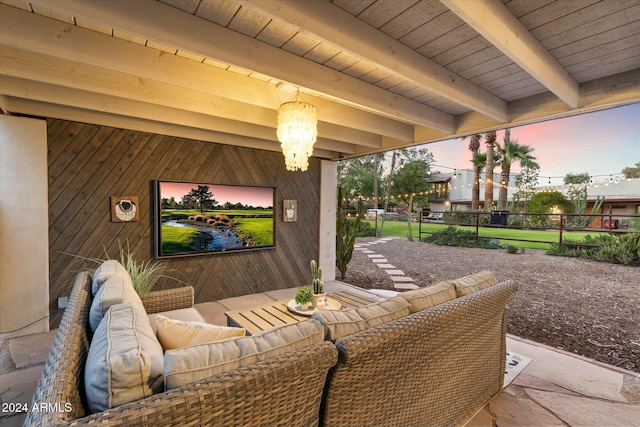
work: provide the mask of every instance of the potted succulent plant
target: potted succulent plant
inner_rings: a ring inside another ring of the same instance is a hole
[[[297,292],[294,299],[296,303],[299,306],[301,310],[309,310],[314,302],[314,296],[311,290],[308,287],[304,286],[297,290]]]
[[[310,264],[311,265],[312,281],[312,286],[314,297],[314,306],[318,309],[324,308],[326,305],[326,295],[324,291],[324,284],[321,280],[322,276],[322,268],[318,266],[316,261],[312,260]]]

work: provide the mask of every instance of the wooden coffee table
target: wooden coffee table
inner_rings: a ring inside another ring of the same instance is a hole
[[[228,326],[245,328],[250,335],[270,328],[276,326],[295,323],[309,318],[310,317],[294,314],[288,309],[287,304],[290,300],[282,300],[251,307],[246,309],[225,312]],[[340,302],[343,308],[348,308],[357,307],[377,302],[377,299],[345,290],[330,295],[330,297]]]

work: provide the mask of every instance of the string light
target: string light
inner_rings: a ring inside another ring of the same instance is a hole
[[[589,184],[581,184],[582,188],[597,188],[601,185],[609,185],[606,183],[617,184],[623,181],[628,181],[631,179],[622,177],[622,174],[606,174],[599,175],[589,175]],[[522,191],[530,193],[547,192],[566,192],[573,188],[575,190],[579,184],[572,184],[574,183],[558,185],[551,188],[522,188],[503,184],[504,180],[500,182],[500,187],[515,191]],[[433,167],[443,168],[452,170],[454,177],[462,178],[462,171],[469,172],[473,172],[472,169],[459,169],[442,165],[430,164]],[[413,196],[433,195],[439,192],[434,187],[438,184],[432,183],[430,188],[413,194]],[[491,179],[485,180],[486,173],[482,172],[478,183],[480,187],[484,187],[486,180],[495,186],[497,184]],[[551,179],[564,179],[564,176],[548,176],[544,175],[539,178],[547,178],[550,187],[552,184]],[[409,194],[400,194],[396,195],[390,195],[391,198],[401,199],[408,198]],[[367,201],[373,201],[374,197],[357,197],[356,199]],[[451,182],[444,183],[448,189],[457,189],[458,186],[453,186]],[[601,182],[593,179],[606,176],[610,178]],[[351,200],[345,197],[344,201],[348,202]],[[513,177],[520,175],[514,172]],[[471,187],[471,182],[466,185]],[[400,163],[404,167],[404,161]]]

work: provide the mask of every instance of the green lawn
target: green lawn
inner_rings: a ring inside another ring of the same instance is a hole
[[[480,236],[488,236],[501,239],[501,244],[511,244],[521,248],[541,249],[545,250],[551,246],[547,243],[527,242],[506,239],[513,239],[534,240],[555,243],[559,242],[559,232],[554,230],[527,230],[498,228],[480,227],[479,232]],[[385,221],[383,229],[382,236],[395,236],[406,237],[408,231],[407,222],[391,221]],[[563,231],[563,239],[569,239],[577,241],[583,241],[586,235],[594,235],[597,233],[581,232],[571,232]],[[433,223],[424,223],[422,226],[422,232],[436,232],[448,227],[445,224]],[[414,239],[418,238],[419,223],[412,223],[412,230]],[[475,232],[475,227],[461,226],[457,227],[465,229]],[[375,221],[367,221],[374,227],[375,227]]]
[[[237,218],[236,228],[252,235],[252,236],[259,246],[269,246],[273,245],[273,218]]]
[[[163,253],[167,254],[179,252],[190,251],[194,240],[199,233],[198,229],[186,227],[177,227],[162,225]],[[259,246],[273,246],[273,218],[237,218],[235,228],[250,234]]]
[[[196,229],[192,228],[168,226],[162,225],[162,235],[163,245],[162,250],[164,254],[167,254],[179,252],[190,251],[192,246],[191,246],[195,238],[200,232]]]

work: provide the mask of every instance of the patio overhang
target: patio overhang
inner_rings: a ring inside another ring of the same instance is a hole
[[[320,122],[315,156],[331,160],[360,155],[599,110],[640,101],[640,4],[613,0],[594,2],[533,2],[486,0],[476,1],[448,0],[403,3],[385,0],[351,1],[237,0],[94,2],[75,0],[0,0],[0,108],[6,113],[62,118],[280,152],[275,130],[277,107],[300,93],[300,100],[316,105]]]

